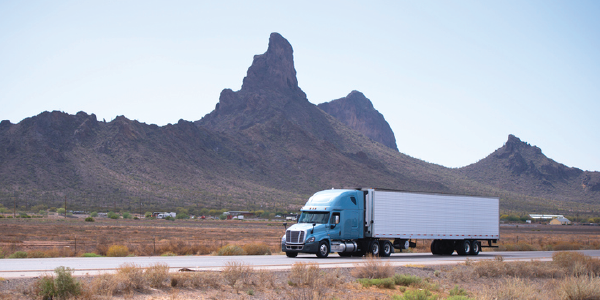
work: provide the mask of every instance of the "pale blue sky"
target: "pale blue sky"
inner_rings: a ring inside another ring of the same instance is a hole
[[[194,122],[213,110],[222,88],[238,90],[254,55],[265,53],[270,32],[279,32],[292,43],[299,83],[311,102],[316,104],[343,97],[353,90],[362,91],[386,118],[395,133],[399,150],[416,158],[450,167],[459,167],[478,161],[503,145],[510,133],[541,148],[546,155],[559,162],[586,170],[600,170],[600,1],[315,1],[280,3],[285,1],[0,1],[0,119],[15,123],[46,110],[95,113],[99,119],[109,121],[120,115],[146,123],[163,125],[183,119]]]

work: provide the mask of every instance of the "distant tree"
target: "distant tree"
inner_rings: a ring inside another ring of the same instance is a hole
[[[177,213],[176,218],[177,219],[188,219],[190,218],[188,214],[184,213]]]
[[[125,212],[122,214],[124,220],[125,219],[131,219],[132,217],[132,216],[129,212]]]
[[[109,217],[107,218],[114,219],[119,219],[120,217],[120,215],[114,212],[110,211],[111,212],[108,212],[107,216]]]
[[[56,209],[56,212],[60,215],[61,215],[65,213],[65,209],[63,208],[60,208]]]
[[[144,218],[148,218],[152,217],[152,212],[148,211],[146,211],[144,216],[146,217]]]
[[[219,219],[222,220],[224,220],[228,217],[224,214],[220,214],[222,215],[219,215]]]

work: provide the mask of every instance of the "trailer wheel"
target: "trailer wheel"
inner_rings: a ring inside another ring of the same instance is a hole
[[[375,257],[378,256],[379,256],[380,248],[379,242],[377,240],[373,240],[369,245],[367,253]]]
[[[294,258],[297,257],[298,253],[296,252],[286,252],[286,256],[290,258]]]
[[[469,254],[474,255],[478,255],[480,251],[480,242],[476,240],[473,240],[471,244],[471,250]]]
[[[317,257],[321,258],[325,258],[328,256],[329,252],[329,244],[325,241],[321,241],[319,244],[318,252],[316,253]]]
[[[383,257],[388,257],[394,252],[392,243],[390,241],[386,240],[384,240],[382,246],[381,244],[381,249],[380,256]]]
[[[459,255],[466,255],[470,253],[471,249],[471,242],[468,240],[462,240],[457,243],[457,248],[456,250]]]

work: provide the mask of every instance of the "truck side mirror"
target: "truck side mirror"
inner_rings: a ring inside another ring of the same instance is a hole
[[[339,224],[340,222],[340,217],[339,215],[335,215],[334,218],[334,224]]]

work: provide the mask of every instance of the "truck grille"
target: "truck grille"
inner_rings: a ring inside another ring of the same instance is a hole
[[[286,242],[289,243],[303,243],[304,241],[305,235],[304,237],[305,233],[304,231],[297,231],[287,230],[286,233]]]

